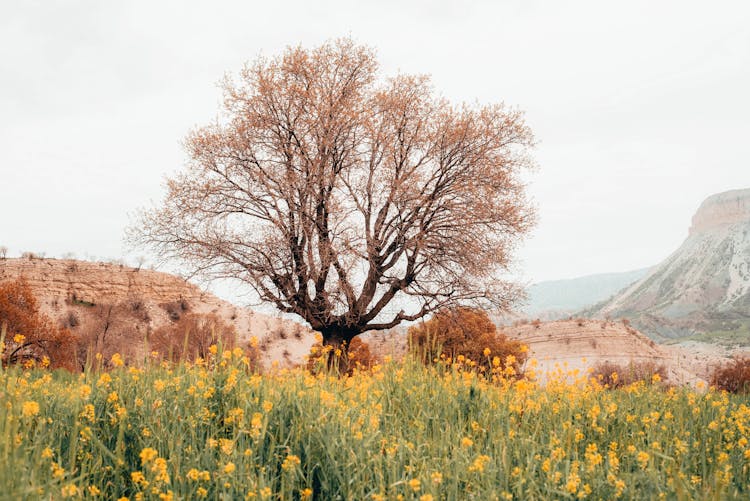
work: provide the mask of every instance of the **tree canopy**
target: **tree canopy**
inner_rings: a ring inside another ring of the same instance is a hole
[[[273,58],[260,58],[223,82],[224,110],[216,122],[193,131],[184,142],[189,159],[186,169],[167,181],[167,193],[162,204],[142,212],[132,234],[136,241],[207,276],[238,278],[253,287],[261,299],[304,319],[332,345],[365,331],[391,328],[403,321],[416,320],[443,307],[467,304],[507,308],[518,290],[500,277],[508,267],[513,246],[532,224],[533,216],[519,173],[533,164],[528,153],[534,138],[520,111],[498,104],[455,105],[435,94],[428,77],[401,74],[382,79],[373,50],[343,38],[309,50],[296,46]]]

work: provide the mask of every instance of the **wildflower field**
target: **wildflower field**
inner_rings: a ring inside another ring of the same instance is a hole
[[[0,496],[4,499],[344,499],[348,500],[409,499],[725,499],[750,497],[750,410],[746,397],[639,383],[610,391],[593,382],[561,383],[552,381],[543,388],[528,380],[497,377],[490,381],[454,363],[427,367],[413,361],[391,362],[348,376],[313,375],[301,369],[254,375],[240,349],[197,364],[152,364],[143,369],[126,367],[116,355],[111,372],[90,370],[82,374],[13,367],[0,371]]]

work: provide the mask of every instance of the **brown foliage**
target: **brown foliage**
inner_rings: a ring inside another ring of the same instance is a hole
[[[55,368],[60,367],[73,369],[75,357],[75,340],[68,330],[57,326],[48,318],[40,313],[37,302],[28,283],[23,279],[0,283],[0,326],[5,334],[5,345],[2,351],[2,364],[31,363],[47,366],[47,358],[50,367]]]
[[[294,47],[275,58],[261,59],[246,67],[235,80],[224,81],[224,116],[214,124],[194,131],[186,140],[189,169],[168,181],[164,204],[144,213],[130,233],[132,241],[155,248],[159,255],[180,260],[194,270],[213,276],[238,278],[252,286],[262,298],[284,312],[297,314],[323,335],[325,344],[338,345],[367,330],[386,330],[404,321],[416,320],[439,309],[469,302],[508,308],[518,294],[518,288],[496,278],[508,267],[513,244],[530,229],[534,213],[525,198],[520,173],[532,164],[528,152],[534,140],[521,112],[501,105],[453,105],[435,94],[427,77],[402,75],[382,80],[373,51],[344,38],[310,50]],[[394,300],[405,307],[392,313],[386,307]]]
[[[495,356],[499,359],[500,367],[506,368],[507,356],[511,355],[515,360],[512,364],[515,373],[521,375],[521,368],[527,357],[525,347],[521,342],[510,340],[499,332],[484,310],[462,307],[440,310],[431,319],[409,328],[408,334],[411,346],[425,363],[432,363],[442,355],[456,359],[461,356],[476,363],[479,368],[486,371],[491,369]],[[486,349],[490,351],[489,355],[484,354]]]
[[[605,361],[598,364],[593,368],[592,377],[596,378],[600,383],[612,389],[622,387],[640,381],[650,384],[657,381],[667,382],[667,374],[666,367],[662,364],[657,365],[655,362],[646,361],[642,362],[632,362],[626,365]],[[659,377],[655,380],[655,375]]]
[[[733,393],[738,393],[745,394],[750,393],[750,358],[745,357],[735,359],[728,363],[715,369],[711,377],[711,385],[720,390],[724,390]]]
[[[226,324],[215,314],[204,314],[188,313],[183,315],[175,322],[157,329],[150,337],[150,349],[157,352],[163,357],[173,361],[192,361],[199,357],[205,359],[209,358],[209,349],[211,345],[221,345],[222,349],[233,349],[236,345],[236,332],[233,326]]]

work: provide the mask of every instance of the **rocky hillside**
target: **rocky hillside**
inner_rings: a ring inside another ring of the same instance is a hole
[[[0,259],[0,282],[25,277],[39,301],[42,312],[69,328],[78,336],[106,336],[107,349],[129,350],[134,354],[139,352],[153,330],[177,320],[186,313],[214,314],[227,323],[235,327],[240,343],[245,343],[253,336],[258,337],[266,364],[276,360],[285,365],[300,362],[313,342],[312,333],[300,324],[233,305],[176,276],[151,270],[131,268],[123,265],[72,260],[19,258],[21,259]]]
[[[587,311],[587,315],[596,317],[629,318],[642,330],[655,338],[680,338],[698,333],[733,333],[744,332],[750,324],[750,189],[730,191],[711,196],[702,203],[693,218],[687,239],[676,251],[644,277],[613,298]]]
[[[664,366],[670,382],[676,384],[694,384],[699,381],[707,382],[712,367],[726,359],[721,353],[714,351],[710,352],[660,345],[625,323],[619,322],[582,319],[548,322],[527,322],[502,328],[505,334],[528,345],[531,357],[537,360],[537,375],[544,380],[561,370],[563,374],[577,370],[579,375],[585,375],[587,370],[596,367],[598,363],[609,362],[625,367],[631,363],[651,363]]]

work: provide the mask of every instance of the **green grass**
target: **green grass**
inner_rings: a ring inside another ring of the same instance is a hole
[[[260,376],[249,373],[241,359],[231,357],[211,367],[153,366],[143,370],[121,368],[107,374],[90,371],[80,375],[13,368],[0,372],[0,465],[0,499],[59,499],[67,494],[74,499],[247,499],[399,499],[609,499],[721,499],[750,497],[749,458],[750,409],[746,398],[684,389],[664,390],[641,384],[612,392],[590,385],[550,384],[543,389],[527,382],[500,381],[491,384],[457,367],[426,368],[411,362],[386,364],[370,374],[356,374],[351,378],[315,377],[301,370]]]
[[[680,342],[685,341],[694,341],[720,345],[726,347],[745,347],[750,346],[750,323],[740,323],[729,329],[718,329],[703,333],[701,333],[679,340]]]

